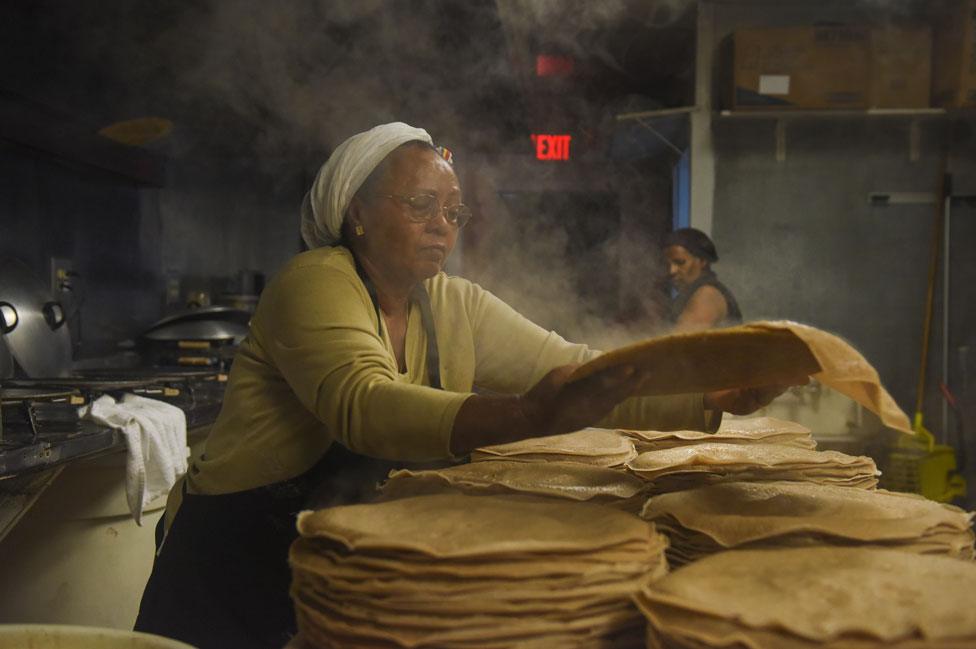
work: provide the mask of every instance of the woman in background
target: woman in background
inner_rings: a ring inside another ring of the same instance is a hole
[[[742,315],[731,291],[720,281],[710,265],[719,259],[714,243],[705,233],[693,228],[682,228],[669,233],[664,242],[664,252],[668,261],[669,277],[675,293],[671,306],[672,331],[677,333],[692,332],[742,323]]]

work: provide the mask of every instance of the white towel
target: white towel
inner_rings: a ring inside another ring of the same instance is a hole
[[[128,453],[126,463],[126,492],[129,508],[137,524],[141,526],[143,508],[150,502],[167,493],[176,481],[186,473],[188,455],[185,413],[179,408],[161,401],[126,393],[118,403],[112,396],[104,395],[81,409],[82,416],[98,423],[118,429],[122,432],[126,442]]]

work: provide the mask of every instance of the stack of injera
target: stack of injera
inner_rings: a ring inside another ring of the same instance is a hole
[[[715,433],[692,431],[653,431],[621,430],[622,433],[632,438],[638,452],[656,451],[708,442],[734,444],[743,444],[766,443],[814,450],[817,446],[808,428],[796,423],[769,417],[741,418],[736,419],[726,417]]]
[[[417,471],[399,470],[391,472],[388,480],[379,488],[384,499],[443,493],[458,493],[470,495],[527,495],[601,504],[639,513],[645,501],[643,481],[621,470],[573,462],[526,462],[495,460],[458,465],[443,469]]]
[[[873,460],[864,456],[852,456],[834,451],[816,451],[797,447],[768,444],[727,444],[711,442],[656,451],[644,452],[626,465],[629,470],[649,482],[649,493],[663,493],[723,482],[744,481],[798,481],[868,489],[876,487],[879,473]]]
[[[973,514],[953,506],[935,502],[917,495],[797,482],[775,482],[753,483],[735,482],[714,485],[651,497],[641,514],[671,539],[667,555],[672,568],[724,550],[742,548],[835,545],[841,546],[864,545],[924,554],[937,554],[969,560],[974,558]]]
[[[976,610],[971,601],[976,588],[976,564],[945,557],[870,548],[816,547],[767,550],[737,550],[719,553],[683,567],[643,589],[634,599],[648,618],[647,647],[675,649],[740,648],[763,649],[962,649],[976,646]]]
[[[528,439],[517,442],[476,449],[471,456],[472,462],[505,460],[528,462],[548,462],[553,461],[576,462],[605,467],[620,467],[636,457],[637,453],[630,438],[619,431],[599,428],[588,428],[571,433]]]
[[[299,514],[300,538],[293,543],[289,558],[293,574],[292,590],[300,632],[306,644],[321,649],[336,647],[424,647],[486,649],[516,647],[643,647],[645,623],[630,597],[648,582],[666,574],[665,538],[636,516],[598,505],[494,496],[474,497],[452,494],[406,498],[373,504],[338,507]]]

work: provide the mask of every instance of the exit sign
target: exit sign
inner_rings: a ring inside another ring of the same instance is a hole
[[[571,135],[565,134],[532,134],[531,138],[535,147],[535,151],[537,159],[542,160],[569,160],[570,154]]]
[[[568,56],[539,54],[536,58],[536,76],[541,77],[565,77],[570,75],[574,72],[575,62],[573,58]]]

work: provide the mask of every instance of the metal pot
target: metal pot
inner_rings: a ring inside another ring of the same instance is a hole
[[[260,296],[251,294],[235,294],[223,293],[218,298],[219,304],[243,311],[253,314],[255,311]]]
[[[226,369],[232,361],[237,347],[248,334],[250,314],[232,308],[219,306],[207,306],[172,315],[157,322],[142,335],[142,345],[145,358],[152,364],[158,366],[194,366]]]
[[[0,329],[11,356],[29,377],[59,377],[69,374],[71,361],[71,343],[63,309],[60,303],[51,299],[51,295],[43,284],[24,263],[12,258],[2,258],[0,262]],[[0,368],[4,364],[0,358]]]

